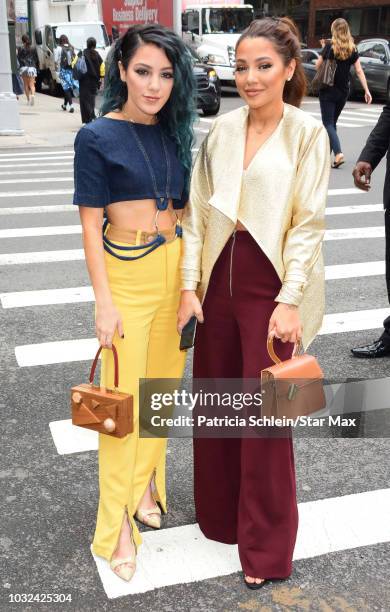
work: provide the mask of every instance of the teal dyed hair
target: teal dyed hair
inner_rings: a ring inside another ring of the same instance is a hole
[[[121,81],[118,64],[119,60],[126,71],[132,58],[139,47],[144,44],[153,44],[164,51],[174,70],[174,85],[168,101],[158,114],[159,120],[163,129],[178,145],[178,156],[186,170],[186,188],[188,188],[192,162],[191,149],[194,139],[193,124],[196,117],[196,82],[193,74],[192,59],[189,51],[181,39],[173,32],[157,24],[131,26],[116,42],[108,57],[103,101],[100,111],[100,116],[117,109],[121,109],[127,100],[127,84]]]

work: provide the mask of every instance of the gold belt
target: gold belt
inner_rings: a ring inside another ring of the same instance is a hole
[[[155,240],[158,234],[163,235],[167,243],[172,242],[176,237],[176,225],[166,230],[154,231],[129,230],[120,228],[109,224],[105,236],[111,241],[125,243],[133,245],[138,245],[147,244]]]

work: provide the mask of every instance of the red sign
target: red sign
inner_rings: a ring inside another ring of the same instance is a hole
[[[118,29],[120,35],[124,33],[131,25],[139,24],[158,23],[172,28],[173,24],[173,0],[102,0],[103,18],[104,22],[109,33],[112,33],[112,25]]]

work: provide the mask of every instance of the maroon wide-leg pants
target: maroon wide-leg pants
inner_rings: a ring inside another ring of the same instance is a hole
[[[199,525],[205,536],[211,539],[230,544],[238,543],[239,554],[244,573],[252,577],[285,578],[292,573],[292,560],[298,525],[293,447],[292,437],[229,438],[194,438],[194,479],[196,514]],[[277,303],[273,301],[280,289],[281,283],[275,269],[248,231],[236,231],[226,244],[214,267],[203,306],[204,322],[197,327],[194,355],[194,378],[257,378],[262,368],[272,365],[266,347],[269,319]],[[274,340],[275,351],[283,360],[291,357],[293,345]]]

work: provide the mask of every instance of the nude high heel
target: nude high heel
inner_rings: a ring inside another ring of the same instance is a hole
[[[151,509],[145,510],[139,507],[136,512],[135,517],[138,521],[147,526],[151,527],[155,529],[161,529],[161,511],[157,503],[156,506]]]
[[[130,537],[132,543],[134,547],[135,553],[126,557],[122,558],[111,559],[110,564],[110,569],[118,576],[122,579],[128,582],[131,580],[136,570],[136,557],[137,549],[136,545],[134,541],[132,531]]]

